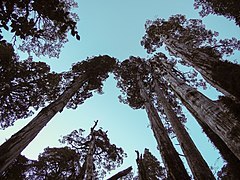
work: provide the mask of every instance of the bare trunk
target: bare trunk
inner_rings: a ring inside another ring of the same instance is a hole
[[[190,106],[185,102],[183,100],[183,104],[190,112],[198,122],[199,124],[202,128],[205,133],[214,145],[219,151],[222,157],[226,162],[232,177],[229,179],[237,179],[240,177],[240,173],[239,169],[240,165],[240,161],[233,153],[219,136],[211,130],[208,126],[198,115],[198,113],[193,110],[191,106]]]
[[[215,179],[214,176],[203,158],[191,138],[187,132],[169,103],[164,95],[158,82],[155,79],[155,92],[157,93],[158,99],[160,102],[168,119],[170,122],[176,135],[181,147],[184,154],[195,179],[197,180],[208,179]]]
[[[162,123],[157,111],[154,106],[147,94],[144,86],[142,82],[140,80],[139,82],[140,92],[141,96],[145,101],[144,105],[147,112],[148,116],[155,138],[156,138],[160,153],[168,173],[169,178],[173,180],[177,180],[190,179],[186,170],[183,164],[169,137]]]
[[[62,111],[65,106],[68,102],[71,97],[79,90],[82,85],[86,82],[87,78],[86,76],[82,76],[77,78],[70,88],[65,91],[57,100],[51,103],[46,107],[41,110],[33,120],[29,123],[0,146],[0,150],[1,154],[0,159],[0,175],[13,161],[25,148],[37,135],[42,129],[57,113]]]
[[[131,166],[119,172],[108,179],[109,180],[117,180],[127,175],[132,171],[132,167]]]
[[[142,155],[143,154],[139,155],[141,154],[137,151],[134,151],[137,153],[137,157],[136,161],[138,168],[138,179],[141,180],[147,180],[148,178],[147,172],[146,171],[146,167],[144,165]]]
[[[223,93],[225,95],[229,97],[234,100],[240,100],[240,97],[235,95],[232,93],[233,91],[238,92],[240,87],[235,87],[235,90],[228,89],[231,87],[222,87],[224,86],[220,82],[213,78],[213,69],[216,68],[216,64],[220,61],[219,58],[215,58],[206,53],[203,52],[198,49],[194,49],[191,47],[187,45],[182,43],[179,43],[175,40],[170,38],[164,41],[169,51],[175,56],[180,58],[192,66],[202,75],[205,80],[219,91]],[[230,75],[226,69],[225,75],[226,73],[226,77]],[[234,78],[233,76],[230,80]]]
[[[221,106],[219,106],[201,93],[187,84],[175,76],[171,71],[167,65],[163,62],[165,66],[166,74],[165,72],[164,78],[169,82],[171,87],[175,92],[177,96],[195,111],[205,124],[207,124],[212,130],[214,132],[222,139],[235,155],[240,160],[240,125],[236,118],[230,114],[223,112]]]
[[[86,160],[86,167],[85,180],[92,180],[94,179],[93,174],[94,174],[93,171],[94,173],[93,166],[93,157],[95,150],[95,136],[93,133],[92,137],[89,147]]]

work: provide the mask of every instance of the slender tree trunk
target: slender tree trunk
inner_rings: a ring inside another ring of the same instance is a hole
[[[176,40],[169,38],[165,40],[165,43],[169,51],[175,56],[180,58],[196,69],[203,77],[206,81],[214,87],[225,95],[229,97],[234,100],[240,100],[240,87],[234,86],[228,87],[230,86],[225,86],[215,78],[213,78],[213,71],[220,62],[224,64],[219,58],[216,58],[198,49],[193,49],[192,46],[189,46],[185,44],[177,42]],[[225,76],[226,78],[227,76],[230,81],[234,79],[236,79],[236,77],[229,77],[231,75],[227,69],[225,72]],[[238,69],[240,70],[240,65]],[[225,81],[224,84],[226,83]]]
[[[119,172],[108,179],[109,180],[117,180],[123,177],[124,176],[128,175],[132,170],[132,167],[131,166]]]
[[[93,163],[93,157],[95,150],[95,136],[93,132],[92,137],[89,147],[86,160],[86,167],[85,180],[92,180],[94,179],[93,174],[94,176]]]
[[[210,180],[211,179],[215,180],[214,176],[203,158],[186,130],[173,110],[171,106],[168,102],[161,89],[162,89],[156,79],[155,79],[154,83],[154,87],[155,91],[167,117],[171,124],[179,142],[191,170],[193,174],[195,180],[199,180],[206,179]]]
[[[168,65],[163,62],[166,72],[163,77],[169,82],[171,87],[184,104],[187,104],[197,113],[199,118],[212,129],[212,131],[218,135],[222,139],[235,155],[240,160],[240,125],[236,118],[230,114],[224,112],[221,106],[219,106],[201,93],[197,91],[197,90],[186,84],[181,80],[174,75],[169,68]]]
[[[83,76],[77,78],[70,88],[69,88],[55,101],[51,103],[40,111],[35,118],[19,131],[15,134],[9,139],[0,146],[0,150],[1,154],[0,159],[0,175],[13,161],[37,135],[48,122],[59,112],[61,112],[70,99],[80,88],[87,80],[87,78],[84,74]]]
[[[169,178],[172,180],[185,180],[190,179],[186,170],[183,164],[169,137],[163,125],[156,109],[148,96],[143,83],[142,83],[140,79],[138,83],[139,84],[141,97],[145,100],[145,101],[144,105],[147,112],[148,116],[155,138],[156,138],[160,153],[168,173]]]

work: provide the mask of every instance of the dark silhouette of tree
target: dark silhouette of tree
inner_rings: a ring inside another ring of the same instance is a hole
[[[24,42],[20,45],[20,49],[27,53],[34,52],[38,56],[43,55],[47,55],[50,57],[58,57],[60,51],[63,46],[67,41],[67,33],[69,32],[79,40],[80,38],[76,29],[76,22],[78,21],[78,17],[76,13],[71,12],[72,8],[77,7],[77,3],[72,0],[64,1],[66,0],[49,0],[46,4],[46,1],[42,0],[10,0],[12,1],[4,0],[0,1],[0,40],[3,39],[2,30],[10,31],[14,36],[14,42],[18,36]]]
[[[240,84],[238,80],[240,77],[240,65],[235,64],[222,60],[222,56],[225,54],[229,55],[233,53],[234,50],[240,50],[240,41],[235,38],[229,39],[219,40],[215,37],[219,34],[206,29],[205,28],[201,20],[193,19],[188,20],[182,15],[176,15],[169,18],[169,20],[159,19],[152,21],[147,21],[145,26],[146,30],[146,33],[141,42],[145,49],[147,49],[148,53],[152,53],[165,44],[167,49],[171,55],[180,58],[180,62],[186,65],[190,65],[196,69],[203,77],[203,78],[219,91],[235,100],[240,100]]]
[[[94,57],[76,64],[72,68],[70,72],[65,74],[65,78],[69,81],[66,84],[66,88],[62,94],[54,101],[40,111],[35,118],[23,128],[15,134],[13,136],[0,146],[0,152],[3,154],[0,158],[0,172],[3,172],[11,163],[23,150],[37,135],[42,129],[58,112],[62,112],[62,111],[66,105],[69,108],[77,108],[78,105],[83,103],[85,99],[86,99],[92,96],[92,91],[94,90],[102,93],[103,81],[108,77],[108,73],[114,69],[116,63],[115,59],[105,55],[105,56]]]
[[[206,16],[210,14],[222,15],[227,18],[235,21],[236,25],[240,26],[240,15],[239,2],[236,0],[227,0],[229,1],[221,0],[195,0],[194,3],[194,7],[195,9],[199,9],[202,10],[198,13],[203,17]]]
[[[3,180],[13,180],[17,179],[18,180],[22,180],[27,179],[28,175],[31,174],[30,169],[31,164],[35,163],[33,162],[35,161],[30,160],[24,156],[20,155],[13,161],[13,162],[4,172],[0,174],[0,179]],[[30,173],[27,173],[28,172]]]
[[[62,75],[50,71],[50,67],[46,63],[42,62],[35,62],[30,59],[22,61],[20,61],[18,56],[14,52],[13,48],[10,44],[6,43],[0,43],[0,90],[1,88],[0,97],[0,126],[3,128],[13,125],[16,120],[21,118],[25,118],[33,114],[33,112],[30,108],[37,110],[42,107],[48,102],[54,101],[59,95],[61,91],[60,90],[59,82],[61,81]]]
[[[147,87],[149,74],[143,67],[144,63],[141,58],[132,57],[122,62],[118,69],[116,70],[115,74],[118,81],[118,87],[120,87],[122,92],[126,97],[119,99],[125,103],[128,103],[133,109],[145,108],[148,115],[149,121],[158,145],[159,150],[168,173],[169,178],[176,179],[189,179],[189,177],[180,158],[171,141],[163,124],[162,123],[158,113],[152,101],[151,94],[146,88]]]
[[[103,178],[106,174],[106,173],[111,171],[118,167],[123,163],[123,159],[126,155],[123,150],[123,149],[118,147],[114,144],[111,144],[106,132],[101,129],[95,130],[97,123],[96,121],[95,124],[91,129],[90,134],[84,137],[84,130],[79,129],[79,131],[75,130],[68,135],[63,137],[63,139],[59,141],[66,144],[72,149],[76,151],[80,156],[80,162],[82,169],[80,174],[80,178],[88,180],[89,179]]]
[[[81,167],[79,163],[80,155],[73,150],[68,147],[54,148],[49,148],[49,147],[44,149],[44,152],[39,155],[37,160],[32,163],[25,173],[28,174],[28,179],[73,179],[78,179]]]
[[[138,167],[138,176],[139,180],[153,180],[157,179],[166,180],[167,178],[166,172],[165,168],[160,165],[160,163],[155,156],[154,157],[148,149],[146,149],[145,148],[143,156],[142,154],[140,155],[138,151],[136,151],[137,155],[137,159],[136,160]]]

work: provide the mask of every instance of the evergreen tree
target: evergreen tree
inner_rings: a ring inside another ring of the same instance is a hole
[[[123,163],[123,159],[126,155],[123,150],[123,149],[118,147],[114,144],[111,144],[106,132],[101,129],[95,130],[97,123],[96,121],[93,127],[92,127],[89,135],[84,136],[84,130],[80,129],[72,132],[68,135],[64,136],[61,142],[66,144],[72,149],[76,151],[80,156],[80,163],[82,168],[79,176],[81,180],[82,179],[101,179],[105,176],[107,172],[109,172],[119,166]]]
[[[76,30],[76,23],[78,20],[78,15],[72,12],[72,8],[77,7],[77,3],[72,0],[64,1],[66,0],[49,0],[47,4],[45,0],[10,0],[2,0],[0,3],[0,40],[3,40],[2,30],[9,31],[13,34],[14,44],[19,36],[22,41],[22,43],[19,48],[23,51],[28,53],[33,52],[38,56],[43,55],[47,55],[50,57],[58,57],[60,51],[63,46],[67,41],[67,33],[70,31],[72,35],[79,39],[81,39]]]
[[[189,179],[189,177],[180,158],[171,141],[163,124],[162,123],[157,111],[152,101],[150,92],[146,88],[148,73],[143,67],[144,64],[141,58],[131,57],[129,59],[122,62],[120,66],[116,71],[116,77],[118,80],[118,85],[122,90],[123,94],[126,95],[126,99],[120,98],[121,102],[122,101],[129,104],[133,108],[137,109],[141,108],[145,108],[148,116],[153,133],[155,137],[162,157],[166,168],[168,173],[169,178],[176,179]]]
[[[50,67],[46,63],[42,62],[35,62],[30,59],[20,61],[18,56],[14,52],[12,45],[7,43],[0,43],[0,90],[1,88],[0,97],[0,126],[3,128],[10,126],[18,119],[29,117],[34,112],[30,109],[38,110],[40,107],[44,107],[47,102],[51,102],[57,99],[61,92],[60,82],[62,78],[62,75],[50,71]]]
[[[136,161],[138,166],[138,176],[139,180],[154,180],[158,179],[165,180],[167,179],[166,171],[165,168],[160,165],[160,163],[155,156],[154,157],[148,149],[145,149],[144,152],[143,156],[139,154],[138,150],[137,152],[137,157]]]
[[[206,29],[205,28],[201,20],[193,19],[188,20],[182,15],[176,15],[169,18],[169,20],[159,19],[152,21],[147,21],[146,26],[146,33],[141,43],[147,49],[148,53],[152,53],[165,44],[170,54],[181,59],[180,62],[183,64],[193,66],[203,77],[203,78],[219,91],[235,100],[240,100],[240,85],[239,81],[240,75],[240,65],[225,61],[222,60],[222,56],[225,54],[229,55],[233,53],[234,50],[240,50],[240,41],[235,38],[229,39],[219,40],[215,37],[219,34]]]
[[[0,158],[0,172],[3,172],[11,163],[23,150],[37,135],[42,129],[57,113],[62,111],[66,105],[68,108],[77,108],[78,105],[83,103],[85,99],[86,99],[92,96],[92,91],[96,90],[101,93],[102,91],[103,81],[108,77],[108,73],[113,70],[115,66],[116,60],[108,56],[99,56],[81,62],[74,65],[71,72],[65,74],[65,78],[69,80],[66,87],[65,91],[54,101],[40,111],[34,119],[4,143],[0,147],[0,152],[3,154]]]
[[[240,26],[240,15],[239,2],[235,0],[227,0],[229,1],[221,0],[195,0],[194,4],[194,8],[196,9],[200,9],[202,10],[198,13],[203,17],[206,16],[210,14],[222,15],[231,20],[234,20],[236,24],[236,25]]]

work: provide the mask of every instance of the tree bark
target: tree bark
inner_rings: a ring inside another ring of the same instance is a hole
[[[131,166],[119,172],[108,179],[109,180],[116,180],[122,177],[127,175],[128,174],[132,171],[132,167]]]
[[[183,101],[183,104],[189,111],[197,121],[202,128],[204,133],[206,134],[213,144],[219,151],[219,152],[224,160],[225,160],[230,171],[232,177],[229,179],[237,179],[240,177],[240,173],[239,169],[240,165],[240,161],[233,153],[219,136],[211,130],[207,124],[199,117],[197,112],[194,111],[194,109]]]
[[[0,150],[1,154],[0,159],[0,175],[13,161],[37,135],[50,120],[59,112],[61,112],[66,105],[70,99],[80,88],[87,80],[88,78],[84,75],[77,78],[70,88],[69,88],[55,101],[51,103],[40,111],[35,118],[19,131],[15,134],[9,139],[0,146]]]
[[[198,150],[188,133],[182,124],[166,98],[163,93],[161,89],[162,89],[156,79],[154,81],[154,88],[156,93],[158,97],[158,99],[162,106],[167,117],[171,124],[179,142],[181,147],[184,154],[195,179],[197,180],[208,179],[215,179],[214,176],[208,166],[201,154]]]
[[[179,57],[180,58],[196,69],[203,77],[205,80],[219,91],[223,93],[224,95],[229,97],[234,100],[240,100],[240,97],[235,95],[230,92],[239,92],[239,87],[235,87],[235,89],[234,90],[228,89],[231,87],[223,87],[223,86],[220,82],[215,79],[213,79],[213,69],[216,68],[216,64],[220,61],[219,58],[216,58],[198,49],[193,49],[192,47],[182,43],[180,43],[173,39],[170,38],[166,38],[164,42],[166,45],[170,53],[172,53],[175,57]],[[227,70],[225,73],[227,77],[230,75]],[[233,76],[232,79],[234,78]]]
[[[159,149],[159,150],[168,173],[169,178],[173,180],[177,180],[190,179],[190,178],[183,164],[169,137],[163,125],[156,109],[148,96],[143,83],[140,79],[138,83],[139,84],[141,97],[145,100],[144,106],[148,115],[149,120],[155,137],[156,138]]]
[[[185,104],[189,105],[186,107],[191,107],[195,111],[198,116],[204,123],[208,125],[209,128],[221,138],[238,159],[240,159],[240,125],[236,118],[233,115],[226,113],[222,110],[222,106],[220,106],[199,92],[195,89],[185,83],[174,75],[168,65],[162,61],[164,65],[166,73],[164,74],[164,78],[169,82],[171,87],[179,98]]]
[[[95,152],[95,144],[96,138],[95,134],[94,129],[96,126],[98,122],[99,121],[96,121],[94,126],[91,129],[91,139],[87,155],[86,160],[86,167],[85,176],[85,180],[92,180],[94,179],[93,160],[93,156]]]

